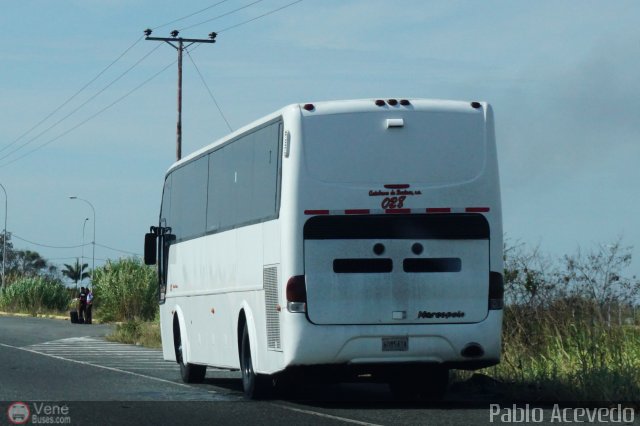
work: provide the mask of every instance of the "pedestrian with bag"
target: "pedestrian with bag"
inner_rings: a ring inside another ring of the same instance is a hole
[[[86,305],[85,320],[85,324],[91,324],[92,322],[92,308],[93,294],[90,288],[88,286],[86,289]]]
[[[85,320],[86,307],[87,300],[86,302],[87,296],[87,295],[85,287],[81,287],[81,289],[78,298],[79,302],[78,309],[78,322],[82,324]]]

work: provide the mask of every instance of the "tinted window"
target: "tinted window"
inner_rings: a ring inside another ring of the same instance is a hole
[[[281,132],[281,123],[276,123],[262,129],[255,133],[256,137],[254,147],[254,181],[252,199],[252,213],[254,217],[260,219],[274,216],[277,211],[277,196],[279,161],[279,139]]]
[[[163,192],[160,217],[160,226],[169,226],[170,220],[171,193],[171,174],[166,178]]]
[[[171,175],[172,179],[171,214],[171,225],[173,229],[173,233],[177,239],[182,239],[192,237],[204,233],[206,221],[207,195],[208,165],[207,157],[203,157],[195,161],[174,171]]]
[[[232,186],[235,181],[235,169],[232,163],[232,145],[228,145],[209,155],[209,188],[207,222],[207,231],[215,231],[223,228],[233,221],[233,217]]]
[[[235,181],[232,187],[232,196],[235,213],[231,223],[226,224],[231,226],[248,222],[256,219],[252,209],[253,201],[254,170],[254,148],[257,132],[254,132],[233,143],[233,151],[232,151],[235,174]]]
[[[279,155],[281,123],[275,123],[248,134],[213,152],[175,170],[166,178],[161,210],[161,226],[170,226],[177,240],[181,240],[198,236],[205,233],[228,229],[270,218],[277,216]]]
[[[207,222],[207,231],[226,229],[276,216],[277,211],[278,187],[279,149],[281,123],[275,123],[248,134],[226,146],[210,154],[209,167],[209,188]]]

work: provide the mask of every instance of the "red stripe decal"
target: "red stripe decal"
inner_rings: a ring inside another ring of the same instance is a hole
[[[491,208],[487,207],[468,207],[464,209],[467,212],[476,213],[485,212],[489,212]]]
[[[411,213],[411,209],[387,209],[386,208],[385,213],[390,214],[404,214]]]
[[[408,184],[385,184],[384,187],[388,189],[405,189],[410,187],[410,185]]]
[[[349,210],[345,210],[345,214],[369,214],[371,210],[367,209],[347,209]]]
[[[451,208],[427,208],[426,211],[428,213],[449,213],[451,212]]]
[[[305,210],[304,213],[306,215],[327,215],[329,214],[329,210]]]

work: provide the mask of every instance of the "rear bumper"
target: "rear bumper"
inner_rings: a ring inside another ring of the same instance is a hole
[[[353,367],[359,365],[426,364],[434,364],[457,369],[477,369],[496,364],[500,361],[501,346],[502,310],[491,310],[482,322],[467,324],[421,324],[399,325],[316,325],[309,322],[303,314],[288,314],[284,319],[288,337],[283,348],[286,368],[301,366],[344,365]],[[408,336],[408,350],[400,352],[382,352],[382,337],[394,337]],[[463,356],[462,351],[470,344],[478,344],[482,349],[482,354],[473,357]]]

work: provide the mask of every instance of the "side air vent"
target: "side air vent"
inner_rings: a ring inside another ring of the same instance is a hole
[[[280,325],[280,312],[279,305],[278,282],[277,266],[265,266],[263,269],[263,285],[265,292],[266,321],[268,350],[281,350]]]

